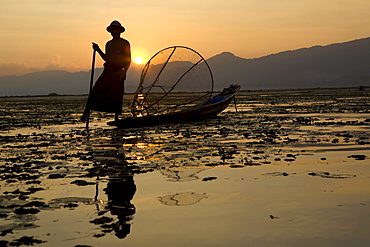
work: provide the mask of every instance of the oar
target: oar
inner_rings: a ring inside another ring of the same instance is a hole
[[[234,95],[234,104],[236,113],[238,113],[237,105],[236,101],[236,97]]]
[[[95,60],[96,52],[94,48],[93,51],[92,66],[91,73],[90,84],[89,91],[89,95],[90,95],[92,90],[93,84],[94,74]],[[89,127],[89,121],[90,113],[90,109],[87,109],[86,127],[87,130]]]

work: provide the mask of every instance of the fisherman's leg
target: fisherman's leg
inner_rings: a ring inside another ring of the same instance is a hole
[[[119,117],[120,113],[115,113],[115,121],[118,121],[119,119]]]

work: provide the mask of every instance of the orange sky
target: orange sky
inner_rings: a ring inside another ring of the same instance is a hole
[[[117,19],[126,27],[126,31],[122,36],[131,42],[133,57],[138,56],[148,59],[158,51],[171,45],[182,45],[191,47],[207,58],[225,51],[229,51],[242,58],[252,58],[287,50],[292,50],[300,48],[342,42],[360,38],[369,37],[370,15],[370,0],[364,0],[303,0],[230,0],[226,1],[216,0],[189,0],[185,1],[173,0],[154,1],[150,0],[110,0],[106,1],[96,0],[13,0],[11,1],[1,1],[0,30],[1,34],[0,45],[0,75],[18,75],[30,72],[51,69],[61,69],[73,72],[90,69],[92,52],[91,42],[96,42],[103,48],[110,35],[105,29],[111,21]],[[98,58],[97,67],[102,66],[102,61]]]

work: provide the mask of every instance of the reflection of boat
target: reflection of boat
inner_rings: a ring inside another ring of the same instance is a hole
[[[130,117],[118,120],[119,121],[113,121],[106,123],[109,125],[116,126],[122,128],[141,127],[161,124],[172,123],[176,123],[200,119],[215,116],[227,108],[237,92],[241,87],[238,85],[232,85],[227,88],[225,88],[222,92],[211,98],[193,106],[177,112],[173,112],[165,114],[157,115],[149,115],[141,117]]]

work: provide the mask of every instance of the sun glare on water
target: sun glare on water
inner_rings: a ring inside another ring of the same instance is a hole
[[[133,62],[140,65],[143,64],[143,58],[141,57],[135,57],[134,59],[133,57]]]

